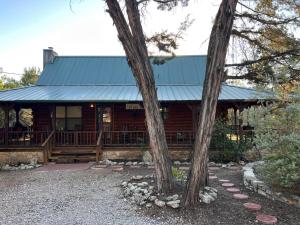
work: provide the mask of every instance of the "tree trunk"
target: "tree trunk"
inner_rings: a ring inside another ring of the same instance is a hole
[[[152,151],[154,161],[157,180],[157,187],[159,192],[169,192],[173,187],[173,180],[170,160],[163,122],[160,111],[155,84],[152,68],[148,57],[148,53],[140,20],[140,16],[138,6],[136,0],[125,0],[127,16],[128,15],[129,27],[122,12],[119,4],[117,0],[105,0],[108,7],[108,12],[113,20],[118,32],[118,37],[122,44],[128,59],[128,63],[136,80],[143,99],[144,106],[150,142],[150,146]]]
[[[185,194],[185,198],[184,202],[185,206],[192,205],[199,201],[199,191],[207,182],[207,172],[208,150],[211,138],[212,130],[215,118],[217,103],[222,81],[223,81],[225,77],[224,68],[225,60],[234,18],[235,11],[238,0],[222,0],[221,4],[216,17],[212,30],[209,43],[205,78],[203,91],[201,105],[198,127],[195,139],[194,150],[192,159],[192,163],[187,186]]]

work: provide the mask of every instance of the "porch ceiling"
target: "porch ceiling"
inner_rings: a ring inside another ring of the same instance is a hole
[[[139,101],[143,101],[136,85],[115,85],[81,86],[38,86],[33,86],[10,90],[0,92],[0,102],[116,102]],[[160,101],[197,101],[201,100],[202,94],[202,86],[198,85],[158,85],[158,97]],[[242,88],[223,84],[219,100],[233,100],[248,101],[260,99],[264,99],[262,95],[253,89]]]

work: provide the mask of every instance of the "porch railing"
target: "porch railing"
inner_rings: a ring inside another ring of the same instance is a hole
[[[106,146],[142,146],[147,145],[149,144],[149,140],[148,133],[145,131],[107,131],[103,132],[103,145]],[[194,133],[191,131],[167,131],[166,133],[166,137],[168,145],[192,145],[194,141]]]
[[[46,140],[50,133],[49,131],[8,131],[7,138],[7,144],[11,146],[41,146],[42,143]],[[4,130],[1,130],[0,133],[0,144],[3,145],[5,144],[5,137],[6,135]]]
[[[56,131],[55,136],[55,142],[57,146],[96,146],[97,136],[97,131]]]
[[[0,145],[5,145],[5,137],[7,137],[7,144],[10,146],[21,146],[25,147],[36,146],[41,146],[52,132],[51,138],[53,135],[53,146],[96,146],[99,141],[99,136],[101,140],[101,144],[103,147],[124,146],[136,146],[143,147],[149,145],[149,139],[147,131],[103,131],[101,135],[96,131],[20,131],[10,131],[6,135],[4,131],[0,130]],[[195,139],[195,133],[192,131],[166,131],[166,138],[168,146],[192,146]],[[216,143],[211,143],[211,148],[219,148],[227,140],[235,141],[239,142],[245,140],[252,140],[254,136],[253,130],[244,130],[240,129],[238,130],[233,130],[222,138],[218,138],[218,145],[215,147]]]
[[[104,130],[102,139],[103,141],[103,145],[106,146],[114,146],[127,145],[139,146],[148,144],[148,137],[146,132],[144,131],[105,131]]]

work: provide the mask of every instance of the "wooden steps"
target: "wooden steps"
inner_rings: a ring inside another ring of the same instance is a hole
[[[95,161],[96,159],[96,148],[92,146],[85,147],[78,147],[60,146],[53,149],[49,158],[50,161],[53,161],[57,163],[69,163],[84,162]]]

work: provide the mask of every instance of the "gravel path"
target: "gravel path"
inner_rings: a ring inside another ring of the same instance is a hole
[[[17,224],[21,225],[26,224],[53,224],[57,225],[68,224],[94,224],[103,224],[107,225],[112,224],[120,224],[124,225],[129,224],[166,224],[159,220],[150,219],[146,216],[142,215],[129,204],[124,201],[120,194],[119,183],[128,175],[113,173],[109,169],[99,170],[91,170],[86,170],[73,172],[67,171],[59,171],[44,172],[28,171],[6,172],[0,171],[0,197],[1,201],[0,210],[0,224],[3,225]]]
[[[219,190],[218,199],[214,202],[208,205],[202,203],[192,208],[175,210],[168,208],[139,209],[125,201],[120,192],[121,190],[119,186],[122,180],[126,180],[132,175],[149,173],[149,170],[135,169],[121,173],[114,173],[109,169],[95,170],[90,169],[78,171],[59,171],[39,172],[36,170],[28,171],[6,172],[0,171],[0,197],[1,201],[0,210],[0,225],[47,224],[63,225],[68,224],[77,225],[92,224],[103,224],[107,225],[111,224],[130,225],[136,224],[141,225],[147,224],[160,225],[168,224],[173,225],[177,224],[182,225],[194,224],[201,225],[249,225],[259,224],[255,218],[255,213],[250,212],[243,207],[243,203],[247,201],[258,203],[262,205],[262,212],[277,216],[279,225],[293,225],[300,224],[300,212],[299,208],[292,207],[280,202],[275,202],[245,189],[242,184],[241,174],[241,170],[220,169],[214,172],[219,179],[228,179],[238,188],[244,193],[250,196],[249,200],[241,200],[233,199],[232,194],[228,192],[222,187],[217,179],[211,181],[211,185]]]

